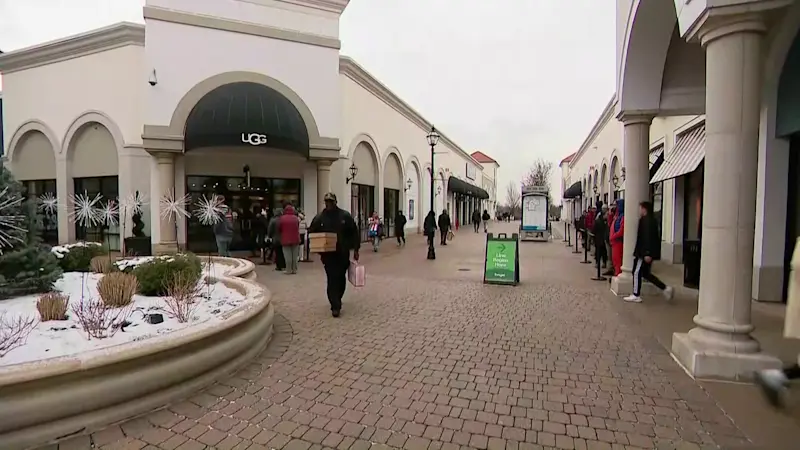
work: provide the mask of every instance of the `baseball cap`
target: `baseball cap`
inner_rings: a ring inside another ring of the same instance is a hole
[[[324,201],[331,201],[336,202],[337,200],[336,196],[333,192],[329,192],[324,195]]]

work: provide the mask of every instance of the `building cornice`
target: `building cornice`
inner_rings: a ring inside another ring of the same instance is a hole
[[[584,152],[588,149],[590,145],[598,136],[609,121],[615,117],[615,112],[617,101],[616,92],[609,101],[588,135],[577,152],[573,154],[568,166],[572,168],[580,159]]]
[[[0,73],[6,74],[76,58],[131,45],[144,46],[145,38],[145,25],[124,22],[80,34],[26,48],[5,53],[0,56]]]
[[[373,95],[391,107],[425,132],[428,133],[433,125],[409,105],[395,94],[368,72],[353,59],[346,56],[340,56],[339,65],[339,69],[340,73],[346,76],[358,84]],[[440,135],[440,143],[443,143],[462,155],[469,162],[475,164],[482,169],[483,165],[462,148],[444,134],[437,128]]]
[[[325,11],[337,13],[340,16],[349,4],[349,0],[278,0],[278,1],[305,7],[308,7]]]

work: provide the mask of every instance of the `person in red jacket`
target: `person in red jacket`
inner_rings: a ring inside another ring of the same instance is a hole
[[[298,269],[300,237],[300,221],[295,209],[291,204],[287,204],[284,209],[284,213],[278,218],[277,229],[284,256],[286,266],[285,271],[286,274],[296,274]]]
[[[623,256],[624,215],[624,200],[619,198],[616,202],[616,210],[615,215],[610,227],[610,233],[609,238],[611,246],[614,276],[620,275]]]
[[[593,239],[589,237],[588,233],[592,231],[594,227],[596,212],[594,207],[590,206],[587,211],[585,219],[585,228],[584,243],[587,249],[591,251],[591,247]]]

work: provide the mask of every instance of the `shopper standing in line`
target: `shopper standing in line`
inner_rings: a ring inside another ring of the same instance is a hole
[[[284,261],[286,269],[284,274],[296,274],[298,269],[300,237],[300,221],[292,204],[287,204],[277,223],[277,233],[279,237],[284,257]]]

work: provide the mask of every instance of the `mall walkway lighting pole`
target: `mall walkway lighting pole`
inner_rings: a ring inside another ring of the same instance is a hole
[[[435,171],[434,166],[435,147],[438,143],[440,136],[433,125],[427,136],[427,139],[430,146],[430,158],[431,162],[430,177],[430,210],[434,212],[434,218],[435,216],[435,208],[434,203],[435,199],[434,176]],[[434,236],[429,239],[429,244],[427,254],[427,259],[432,260],[436,258],[434,245],[435,235],[434,231]]]

